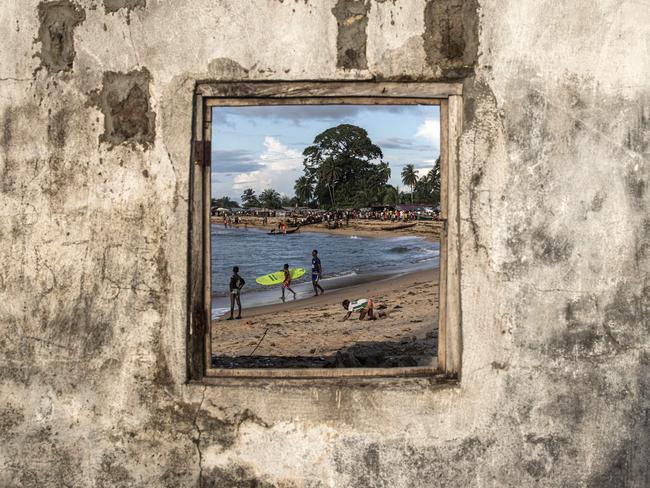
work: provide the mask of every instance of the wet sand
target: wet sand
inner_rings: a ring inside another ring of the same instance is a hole
[[[347,236],[354,235],[362,237],[396,237],[412,235],[424,237],[430,240],[439,240],[443,224],[441,221],[417,221],[416,226],[397,230],[382,230],[382,227],[391,227],[401,225],[401,223],[397,222],[361,219],[351,219],[348,226],[344,226],[336,229],[329,229],[326,223],[312,224],[301,227],[301,230],[308,232],[316,232]],[[269,218],[266,226],[262,225],[262,218],[257,217],[243,216],[239,225],[243,225],[268,230],[277,229],[277,224],[283,219],[276,217]],[[222,217],[212,217],[212,223],[219,224],[223,223]]]
[[[427,366],[436,353],[438,325],[438,269],[419,271],[385,280],[362,284],[330,292],[318,297],[246,309],[241,320],[213,320],[212,325],[212,343],[213,365],[217,367],[362,367]],[[346,299],[371,298],[375,304],[375,311],[388,311],[388,318],[358,321],[359,314],[354,314],[345,322],[340,321],[346,313],[340,302]],[[245,293],[241,298],[245,308],[246,300]]]

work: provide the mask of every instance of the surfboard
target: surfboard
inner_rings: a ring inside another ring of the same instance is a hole
[[[282,283],[284,280],[284,272],[282,271],[277,272],[261,276],[256,278],[256,282],[259,284],[268,286]],[[304,268],[290,268],[289,271],[292,279],[296,279],[302,277],[306,272]]]

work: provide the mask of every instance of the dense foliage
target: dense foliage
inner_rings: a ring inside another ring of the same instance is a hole
[[[434,167],[426,174],[420,177],[414,164],[408,164],[403,167],[401,174],[402,183],[411,190],[406,194],[388,183],[392,173],[388,163],[383,161],[383,154],[379,146],[373,143],[363,128],[347,124],[342,124],[326,130],[316,136],[313,143],[303,151],[304,174],[295,181],[294,188],[295,196],[291,198],[271,188],[266,189],[257,196],[252,188],[245,189],[241,196],[243,208],[262,207],[277,209],[283,207],[306,206],[325,209],[353,207],[358,208],[387,205],[392,206],[407,202],[414,204],[438,205],[440,200],[440,158],[436,160]],[[213,201],[226,208],[237,207],[237,203],[224,197]]]
[[[260,207],[260,202],[258,198],[255,194],[255,192],[252,188],[248,188],[244,190],[241,196],[241,200],[244,208]]]
[[[239,207],[239,203],[233,200],[228,197],[223,197],[219,198],[211,198],[211,208],[234,208]]]
[[[390,177],[390,169],[387,163],[382,161],[383,155],[381,149],[371,141],[364,129],[353,125],[343,124],[326,130],[315,137],[314,143],[303,151],[305,179],[313,189],[313,196],[320,207],[326,208],[355,206],[364,207],[380,199],[380,195]],[[299,187],[303,188],[304,180]]]

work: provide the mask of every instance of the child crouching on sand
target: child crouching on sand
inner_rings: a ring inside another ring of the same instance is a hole
[[[368,320],[375,320],[378,318],[382,318],[388,315],[384,312],[378,312],[378,316],[374,316],[374,304],[372,300],[364,298],[362,299],[358,299],[352,302],[346,299],[342,302],[342,306],[348,311],[341,321],[346,321],[350,317],[353,312],[360,313],[359,320],[363,320],[367,314],[368,316]]]

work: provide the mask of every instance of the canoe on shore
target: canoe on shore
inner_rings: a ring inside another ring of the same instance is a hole
[[[300,224],[299,226],[295,228],[290,230],[286,230],[284,233],[275,229],[273,231],[266,233],[269,235],[285,235],[292,234],[298,231],[300,227]]]
[[[406,224],[403,224],[394,226],[386,227],[379,228],[383,231],[392,231],[396,230],[405,229],[413,227],[417,225],[417,223],[410,223]]]

